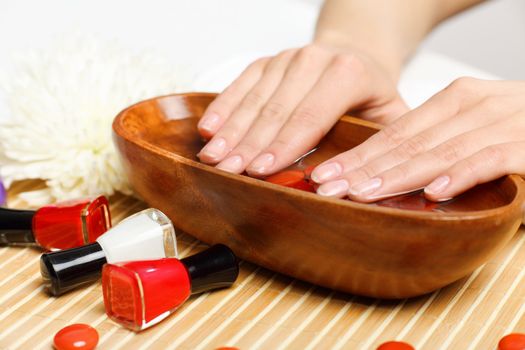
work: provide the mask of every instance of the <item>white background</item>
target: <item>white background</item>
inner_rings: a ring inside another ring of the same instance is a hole
[[[199,78],[197,88],[213,90],[225,85],[251,60],[261,55],[273,53],[286,48],[304,45],[311,39],[316,19],[320,0],[152,0],[93,0],[89,1],[61,0],[0,0],[0,73],[10,70],[11,54],[32,48],[47,47],[59,37],[71,32],[93,33],[105,39],[115,39],[127,47],[138,50],[154,49],[169,58],[172,62],[184,65],[188,74]],[[483,78],[497,76],[509,79],[525,79],[525,0],[493,0],[447,22],[438,28],[422,46],[420,53],[408,69],[400,85],[401,91],[414,107],[456,77],[463,75],[473,75]],[[0,95],[0,119],[9,114]],[[467,64],[466,65],[432,54],[434,51]]]

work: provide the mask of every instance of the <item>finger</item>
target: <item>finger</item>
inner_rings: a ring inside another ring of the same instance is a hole
[[[498,107],[490,100],[484,100],[471,110],[461,113],[457,116],[450,118],[439,124],[431,127],[409,138],[395,148],[382,155],[376,157],[362,166],[345,174],[345,178],[349,181],[350,185],[363,182],[418,155],[428,151],[447,141],[457,136],[468,132],[472,130],[487,126],[496,122],[501,118]],[[341,162],[347,161],[343,156]]]
[[[322,163],[312,172],[312,179],[316,182],[322,184],[336,179],[343,174],[361,167],[372,160],[394,149],[423,131],[429,129],[442,122],[455,117],[461,109],[462,104],[466,103],[462,98],[460,92],[468,88],[464,86],[471,84],[463,80],[459,80],[460,83],[451,84],[449,88],[443,90],[432,97],[421,106],[407,113],[382,129],[367,140],[354,148]]]
[[[436,201],[443,201],[454,197],[473,187],[478,184],[484,183],[498,178],[507,174],[525,174],[525,142],[516,142],[493,145],[485,148],[465,159],[458,162],[444,172],[425,188],[425,194],[427,198]]]
[[[444,171],[457,162],[470,156],[485,147],[495,144],[511,141],[517,141],[521,139],[521,132],[511,125],[517,125],[507,121],[487,126],[455,137],[442,144],[399,165],[385,171],[363,182],[352,184],[343,176],[335,186],[329,182],[322,185],[318,188],[318,194],[341,197],[347,194],[350,198],[364,202],[369,202],[422,188],[428,184]],[[346,193],[340,183],[347,184]]]
[[[257,83],[250,89],[235,108],[231,115],[225,122],[199,154],[200,161],[213,164],[220,162],[238,143],[244,136],[259,113],[261,108],[268,100],[279,84],[290,61],[293,56],[293,51],[286,51],[273,58],[266,66],[264,72]]]
[[[262,176],[270,174],[285,167],[314,147],[349,106],[356,102],[364,99],[363,88],[365,76],[361,65],[352,55],[337,55],[332,60],[317,83],[305,97],[291,115],[276,137],[269,146],[250,163],[246,170],[251,176]]]
[[[290,63],[278,88],[263,108],[260,113],[247,132],[245,136],[238,144],[217,167],[230,172],[241,173],[252,160],[265,148],[271,143],[296,107],[315,84],[324,71],[330,60],[330,53],[316,47],[310,46],[298,51]]]
[[[212,101],[203,114],[198,124],[198,129],[201,135],[207,139],[211,138],[229,117],[235,108],[261,77],[266,66],[271,58],[263,58],[254,62],[247,67],[235,81],[230,84],[227,88]]]

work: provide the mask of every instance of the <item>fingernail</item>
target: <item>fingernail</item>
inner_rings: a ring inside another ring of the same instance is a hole
[[[212,133],[216,131],[220,118],[218,114],[211,112],[213,113],[206,114],[201,118],[198,124],[198,128],[209,132]]]
[[[334,179],[342,174],[342,166],[338,163],[327,163],[315,168],[311,175],[312,180],[316,182],[316,183],[320,183],[328,181]]]
[[[450,182],[450,177],[448,176],[441,176],[437,178],[427,186],[426,186],[424,190],[426,194],[434,195],[438,194],[444,191]]]
[[[352,195],[357,196],[366,196],[371,194],[378,190],[381,187],[382,183],[382,179],[380,178],[373,178],[364,182],[363,182],[351,187],[349,191]]]
[[[330,197],[341,197],[347,195],[349,187],[347,180],[342,179],[336,181],[328,182],[322,185],[316,190],[319,195]]]
[[[234,173],[238,173],[242,172],[242,168],[243,162],[242,157],[238,155],[234,155],[234,156],[229,157],[224,160],[216,166],[216,168],[229,172]]]
[[[264,173],[273,165],[275,160],[275,156],[273,154],[269,153],[265,153],[257,157],[250,165],[249,170],[253,172],[260,173]]]
[[[217,139],[213,139],[203,148],[199,154],[200,155],[206,155],[207,157],[214,158],[218,158],[223,155],[226,149],[226,142],[224,138],[219,138]]]

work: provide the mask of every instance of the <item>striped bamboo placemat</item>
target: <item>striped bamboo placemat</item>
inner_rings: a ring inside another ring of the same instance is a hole
[[[61,328],[71,323],[87,323],[96,328],[100,335],[99,349],[214,349],[221,346],[235,346],[241,349],[373,349],[383,341],[397,339],[407,341],[418,349],[495,349],[499,337],[511,332],[525,332],[525,229],[521,229],[508,245],[491,261],[460,281],[426,296],[407,300],[387,301],[363,298],[332,291],[280,275],[246,262],[242,262],[240,277],[232,288],[191,297],[179,310],[157,326],[138,334],[129,331],[110,321],[105,315],[99,283],[57,298],[49,297],[41,287],[38,262],[41,252],[35,248],[13,247],[0,247],[0,349],[50,349],[53,335]],[[114,224],[125,217],[146,207],[144,203],[130,197],[116,196],[110,200]],[[179,251],[184,256],[202,250],[206,246],[187,234],[178,233]],[[9,191],[11,207],[24,206],[14,198],[17,192],[34,188],[35,183],[18,183]]]

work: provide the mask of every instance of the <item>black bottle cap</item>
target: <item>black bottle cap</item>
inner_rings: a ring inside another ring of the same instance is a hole
[[[32,221],[36,211],[26,210],[20,210],[4,208],[0,208],[0,244],[19,243],[35,243],[35,238],[32,231]]]
[[[217,288],[229,287],[234,283],[238,276],[239,272],[238,260],[231,249],[224,245],[220,244],[211,247],[201,252],[180,260],[186,267],[190,276],[191,284],[191,293],[194,294]]]
[[[100,278],[102,268],[106,261],[105,253],[97,242],[80,247],[42,254],[40,261],[40,266],[42,278],[47,289],[53,296],[58,296],[81,285],[92,283]]]

